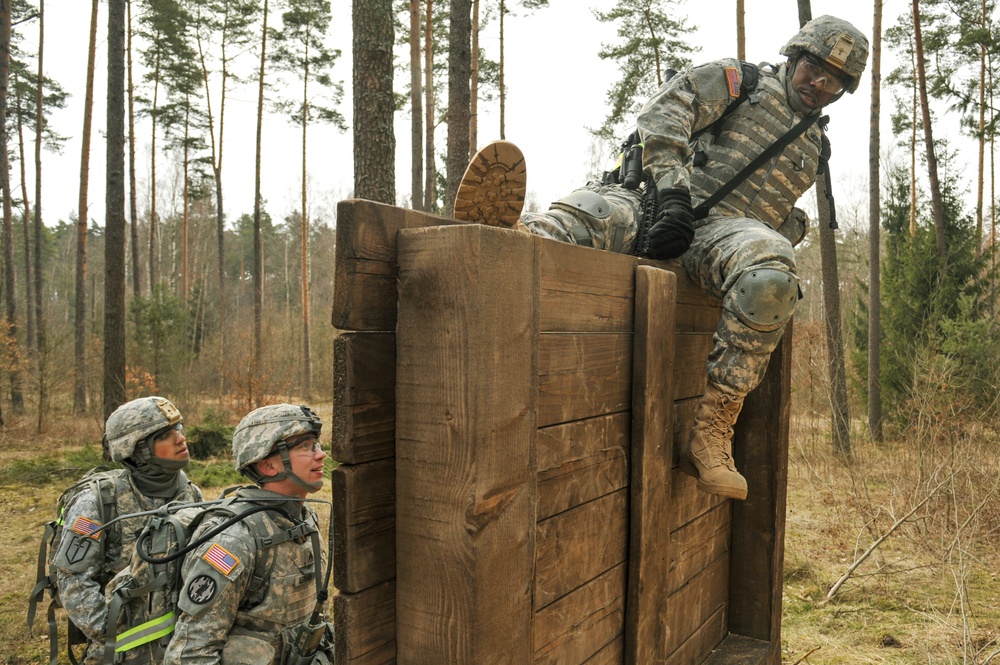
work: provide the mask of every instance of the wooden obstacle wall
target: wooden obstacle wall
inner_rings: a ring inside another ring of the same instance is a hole
[[[787,352],[776,352],[767,380],[747,400],[736,441],[737,462],[751,486],[749,501],[732,503],[697,491],[692,480],[676,470],[673,440],[689,429],[696,399],[704,389],[704,368],[720,304],[696,288],[682,272],[664,265],[362,201],[344,201],[339,207],[333,324],[342,331],[335,341],[334,442],[334,564],[336,640],[338,663],[780,663],[781,573],[787,440]]]

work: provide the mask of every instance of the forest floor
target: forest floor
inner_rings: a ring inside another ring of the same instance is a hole
[[[965,427],[938,434],[934,444],[919,444],[920,435],[898,442],[875,445],[855,435],[850,464],[832,453],[826,419],[793,419],[789,460],[783,628],[783,664],[817,665],[881,663],[942,665],[955,663],[985,665],[1000,649],[1000,499],[997,492],[1000,470],[998,436]],[[27,594],[34,584],[39,540],[61,490],[100,460],[100,425],[92,421],[74,420],[48,424],[48,433],[36,435],[33,423],[15,423],[0,431],[0,524],[4,526],[5,555],[0,558],[0,664],[46,663],[49,659],[43,605],[32,637],[26,626]],[[190,474],[212,498],[224,485],[238,480],[227,461],[194,462]],[[875,541],[889,534],[858,566],[829,600],[829,591]],[[64,648],[59,662],[67,662]],[[329,417],[329,406],[319,412]]]

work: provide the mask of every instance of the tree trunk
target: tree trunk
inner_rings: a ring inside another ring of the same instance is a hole
[[[426,180],[425,189],[425,209],[429,212],[437,212],[436,181],[436,175],[434,147],[435,125],[435,97],[433,71],[433,60],[434,46],[432,14],[433,10],[433,0],[426,0],[425,35],[425,74],[426,84],[425,88],[426,108],[425,176]]]
[[[916,78],[914,76],[912,90],[911,113],[912,121],[911,125],[910,148],[910,194],[909,227],[910,239],[915,238],[916,234],[917,201],[916,162],[918,117],[918,88]],[[911,52],[911,63],[913,71],[916,71],[915,47]]]
[[[76,281],[74,332],[75,352],[74,387],[74,411],[79,414],[86,411],[86,307],[87,271],[88,196],[89,182],[89,165],[94,93],[94,73],[96,57],[96,45],[98,10],[98,0],[92,0],[84,113],[82,138],[79,207],[77,226]]]
[[[150,204],[149,227],[149,282],[150,296],[154,297],[158,283],[157,253],[158,243],[157,195],[156,178],[156,141],[159,85],[160,71],[157,63],[154,82],[154,90],[152,103],[151,120],[150,176]]]
[[[186,306],[189,298],[189,224],[190,218],[189,214],[190,172],[190,159],[189,152],[191,99],[189,94],[186,99],[185,112],[185,117],[183,159],[182,227],[181,238],[181,297]]]
[[[828,195],[827,182],[828,175],[821,175],[816,182],[816,188],[821,257],[821,265],[825,313],[833,444],[835,452],[847,458],[851,453],[848,401],[847,397],[845,359],[840,305],[839,280],[836,245],[832,220],[831,200]],[[800,27],[812,19],[811,5],[809,0],[798,0]]]
[[[354,188],[356,197],[391,204],[395,203],[395,141],[393,127],[394,100],[393,95],[393,72],[394,18],[391,0],[354,0],[353,20],[354,143]]]
[[[26,339],[29,355],[34,356],[36,339],[34,309],[31,305],[34,301],[34,286],[31,249],[31,234],[32,216],[28,191],[27,164],[23,126],[23,101],[18,94],[16,108],[21,185],[24,213],[22,227],[22,234],[24,246],[24,259],[26,294],[25,301],[29,304],[26,308]]]
[[[133,78],[131,0],[127,0],[127,31],[128,121],[129,183],[129,197],[131,248],[131,260],[133,291],[133,296],[142,297],[142,272],[140,268],[137,195],[136,159],[134,92]]]
[[[6,119],[8,115],[8,89],[9,81],[12,13],[11,0],[0,0],[0,188],[3,198],[4,292],[5,293],[7,332],[12,343],[16,345],[17,334],[16,325],[15,274],[13,250],[13,227],[12,194],[10,186],[10,169],[8,149],[9,144]],[[15,364],[11,369],[11,397],[14,408],[23,410],[23,396],[21,392],[20,370]],[[0,417],[0,425],[5,424]]]
[[[880,258],[880,131],[881,41],[882,9],[883,0],[874,0],[871,78],[870,144],[869,159],[869,310],[868,333],[868,421],[870,434],[873,440],[882,442],[883,436],[882,420],[880,347],[881,341]]]
[[[306,53],[303,59],[307,64],[303,77],[302,122],[301,189],[300,245],[302,332],[303,339],[302,384],[303,395],[307,400],[311,399],[311,361],[309,283],[309,228],[307,210],[307,154],[308,94],[309,69],[308,48],[308,36],[305,41]]]
[[[506,0],[500,0],[499,13],[499,78],[498,82],[499,88],[499,106],[500,122],[499,135],[501,140],[505,140],[505,104],[506,100],[505,77],[505,28]]]
[[[454,213],[455,197],[462,177],[468,164],[469,145],[471,48],[471,0],[451,0],[450,7],[449,48],[448,121],[445,213],[451,217]]]
[[[947,245],[943,202],[938,173],[938,167],[934,147],[926,80],[926,71],[921,28],[921,20],[919,0],[912,0],[912,12],[914,32],[914,42],[917,65],[917,76],[927,161],[928,176],[931,192],[932,211],[934,222],[938,257],[941,271],[946,270],[947,256]]]
[[[125,0],[109,0],[108,37],[106,192],[105,261],[105,302],[103,396],[104,418],[108,417],[112,411],[125,401],[125,266],[124,171],[124,64]]]
[[[745,19],[745,0],[736,0],[736,25],[737,47],[737,58],[741,60],[746,60]]]
[[[38,63],[36,97],[35,182],[34,257],[35,304],[36,342],[38,357],[38,428],[40,432],[47,401],[46,360],[45,328],[43,310],[42,231],[43,227],[42,204],[42,186],[43,180],[42,161],[43,134],[45,125],[44,108],[44,73],[43,66],[44,44],[44,0],[39,0],[38,20],[39,24],[38,49],[37,59]]]
[[[978,133],[978,157],[976,209],[977,239],[975,250],[977,259],[981,254],[983,238],[983,212],[985,169],[985,148],[986,138],[985,134],[986,90],[987,49],[985,43],[980,43],[979,106]],[[987,11],[986,0],[982,0],[981,7],[981,27],[984,31],[988,31],[988,23],[989,15]]]
[[[262,388],[262,319],[264,268],[261,229],[261,168],[262,122],[264,110],[265,70],[267,40],[268,0],[264,0],[263,11],[263,27],[261,41],[261,54],[259,68],[256,130],[255,163],[254,217],[253,228],[254,262],[253,278],[254,282],[253,343],[253,353],[251,373],[252,381],[251,408],[258,404]]]
[[[469,162],[474,157],[478,143],[478,117],[479,63],[480,54],[479,49],[479,22],[480,0],[473,0],[472,28],[471,32],[470,79],[470,103],[469,126]]]
[[[414,210],[424,210],[422,148],[423,150],[423,118],[420,45],[421,46],[420,0],[409,0],[410,24],[409,43],[410,49],[411,137],[411,205]]]

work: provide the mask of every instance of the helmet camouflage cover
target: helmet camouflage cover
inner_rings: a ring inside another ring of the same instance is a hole
[[[847,21],[825,14],[806,23],[782,48],[780,54],[794,59],[803,52],[808,52],[822,61],[842,70],[852,78],[846,88],[852,93],[856,90],[866,65],[869,46],[868,41],[864,34]]]
[[[104,437],[108,453],[113,461],[119,462],[132,457],[138,443],[155,433],[183,422],[180,412],[170,400],[157,396],[149,396],[133,400],[119,406],[109,417],[106,424]]]
[[[279,441],[301,434],[314,433],[318,436],[322,426],[321,420],[307,405],[277,404],[258,408],[248,414],[241,420],[233,434],[232,445],[235,466],[236,470],[241,472],[253,463],[266,457],[274,451]]]

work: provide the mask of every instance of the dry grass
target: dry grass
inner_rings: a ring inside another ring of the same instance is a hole
[[[906,438],[873,445],[855,430],[851,463],[833,456],[824,421],[793,420],[790,450],[783,625],[784,663],[820,665],[874,663],[909,664],[980,664],[1000,648],[1000,581],[997,576],[1000,553],[996,545],[1000,521],[1000,501],[996,493],[1000,470],[996,433],[950,425],[924,441],[912,430]],[[828,591],[870,545],[889,531],[890,535],[864,560],[832,599],[827,600]],[[893,525],[929,495],[927,503],[892,532]]]

